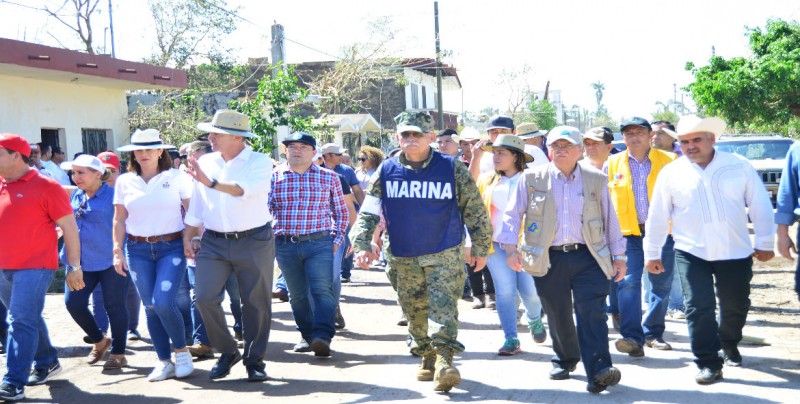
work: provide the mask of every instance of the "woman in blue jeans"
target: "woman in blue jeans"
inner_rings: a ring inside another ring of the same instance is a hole
[[[485,204],[489,212],[493,227],[493,244],[487,259],[487,267],[491,273],[494,285],[497,312],[505,335],[505,341],[497,354],[504,356],[514,355],[522,352],[517,331],[517,296],[519,296],[526,310],[529,328],[535,342],[542,343],[546,338],[546,332],[541,320],[542,308],[532,276],[524,271],[518,272],[511,269],[506,263],[506,253],[496,240],[501,231],[503,223],[503,212],[510,197],[510,192],[515,189],[518,181],[523,174],[526,164],[533,161],[533,157],[524,152],[524,141],[514,135],[500,135],[491,146],[482,146],[482,150],[493,152],[494,171],[482,175],[478,180],[478,186]]]
[[[72,272],[68,276],[82,280],[83,288],[65,288],[65,299],[66,307],[72,317],[87,335],[89,340],[94,346],[87,358],[88,364],[94,364],[102,360],[106,351],[111,347],[111,355],[104,365],[104,369],[118,369],[128,365],[125,357],[127,324],[128,320],[125,305],[125,297],[127,293],[127,280],[113,269],[112,223],[114,211],[112,202],[114,190],[104,183],[106,169],[98,158],[90,155],[81,155],[72,162],[62,164],[63,168],[72,170],[72,179],[78,189],[71,194],[71,203],[79,230],[81,250],[81,268]],[[103,284],[103,294],[111,328],[112,339],[107,338],[88,309],[88,300],[94,288]],[[65,249],[61,250],[61,259],[65,262]]]
[[[114,204],[115,208],[113,234],[114,246],[114,265],[117,272],[124,275],[129,270],[144,305],[148,329],[159,360],[147,379],[152,382],[174,377],[180,378],[189,376],[193,370],[192,358],[186,345],[185,324],[179,305],[177,297],[186,276],[186,261],[183,251],[182,233],[184,229],[182,209],[187,207],[191,192],[191,178],[173,167],[166,149],[173,147],[162,143],[158,130],[148,129],[143,131],[138,130],[131,136],[131,144],[118,149],[123,152],[132,151],[127,173],[118,177],[115,186]]]

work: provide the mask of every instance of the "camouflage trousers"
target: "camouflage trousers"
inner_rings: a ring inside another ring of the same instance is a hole
[[[414,257],[395,257],[390,254],[386,254],[387,261],[391,270],[386,271],[391,283],[395,283],[399,302],[409,321],[408,332],[412,338],[411,351],[416,354],[423,355],[432,351],[450,351],[457,353],[464,351],[464,346],[457,341],[458,327],[458,312],[457,303],[463,292],[465,277],[463,266],[463,247],[460,245],[438,253]]]

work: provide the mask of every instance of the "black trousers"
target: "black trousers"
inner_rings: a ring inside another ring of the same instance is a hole
[[[542,277],[534,277],[537,290],[548,320],[548,325],[556,356],[552,360],[555,366],[567,369],[575,365],[582,359],[589,381],[596,374],[612,366],[609,352],[608,333],[605,309],[605,300],[609,292],[609,281],[592,254],[586,247],[572,252],[549,251],[551,266],[548,273]],[[577,328],[572,316],[573,307],[577,322]]]

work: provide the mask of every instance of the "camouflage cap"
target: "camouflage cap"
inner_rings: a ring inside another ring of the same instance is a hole
[[[394,118],[397,128],[397,133],[407,132],[407,131],[427,133],[432,132],[434,127],[434,123],[432,117],[426,112],[403,112]]]

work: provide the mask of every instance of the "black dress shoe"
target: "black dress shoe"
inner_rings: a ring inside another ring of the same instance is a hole
[[[321,339],[317,338],[312,341],[311,346],[311,350],[313,350],[316,357],[330,357],[330,343]]]
[[[247,374],[247,380],[250,382],[257,382],[266,381],[268,378],[264,368],[261,367],[261,366],[251,365],[246,366]]]
[[[596,394],[606,390],[610,386],[618,384],[621,379],[621,373],[616,367],[609,367],[599,372],[593,376],[587,386],[587,391]]]
[[[736,346],[732,348],[723,348],[724,358],[724,365],[732,367],[741,367],[742,363],[742,357]]]
[[[217,379],[222,378],[226,376],[230,373],[231,368],[238,362],[242,360],[242,356],[238,350],[233,353],[225,353],[221,354],[217,362],[212,368],[209,374],[209,379]]]
[[[569,373],[575,371],[577,365],[573,365],[566,369],[560,367],[554,366],[554,368],[550,371],[549,375],[550,379],[555,380],[562,380],[567,379],[570,377]]]

